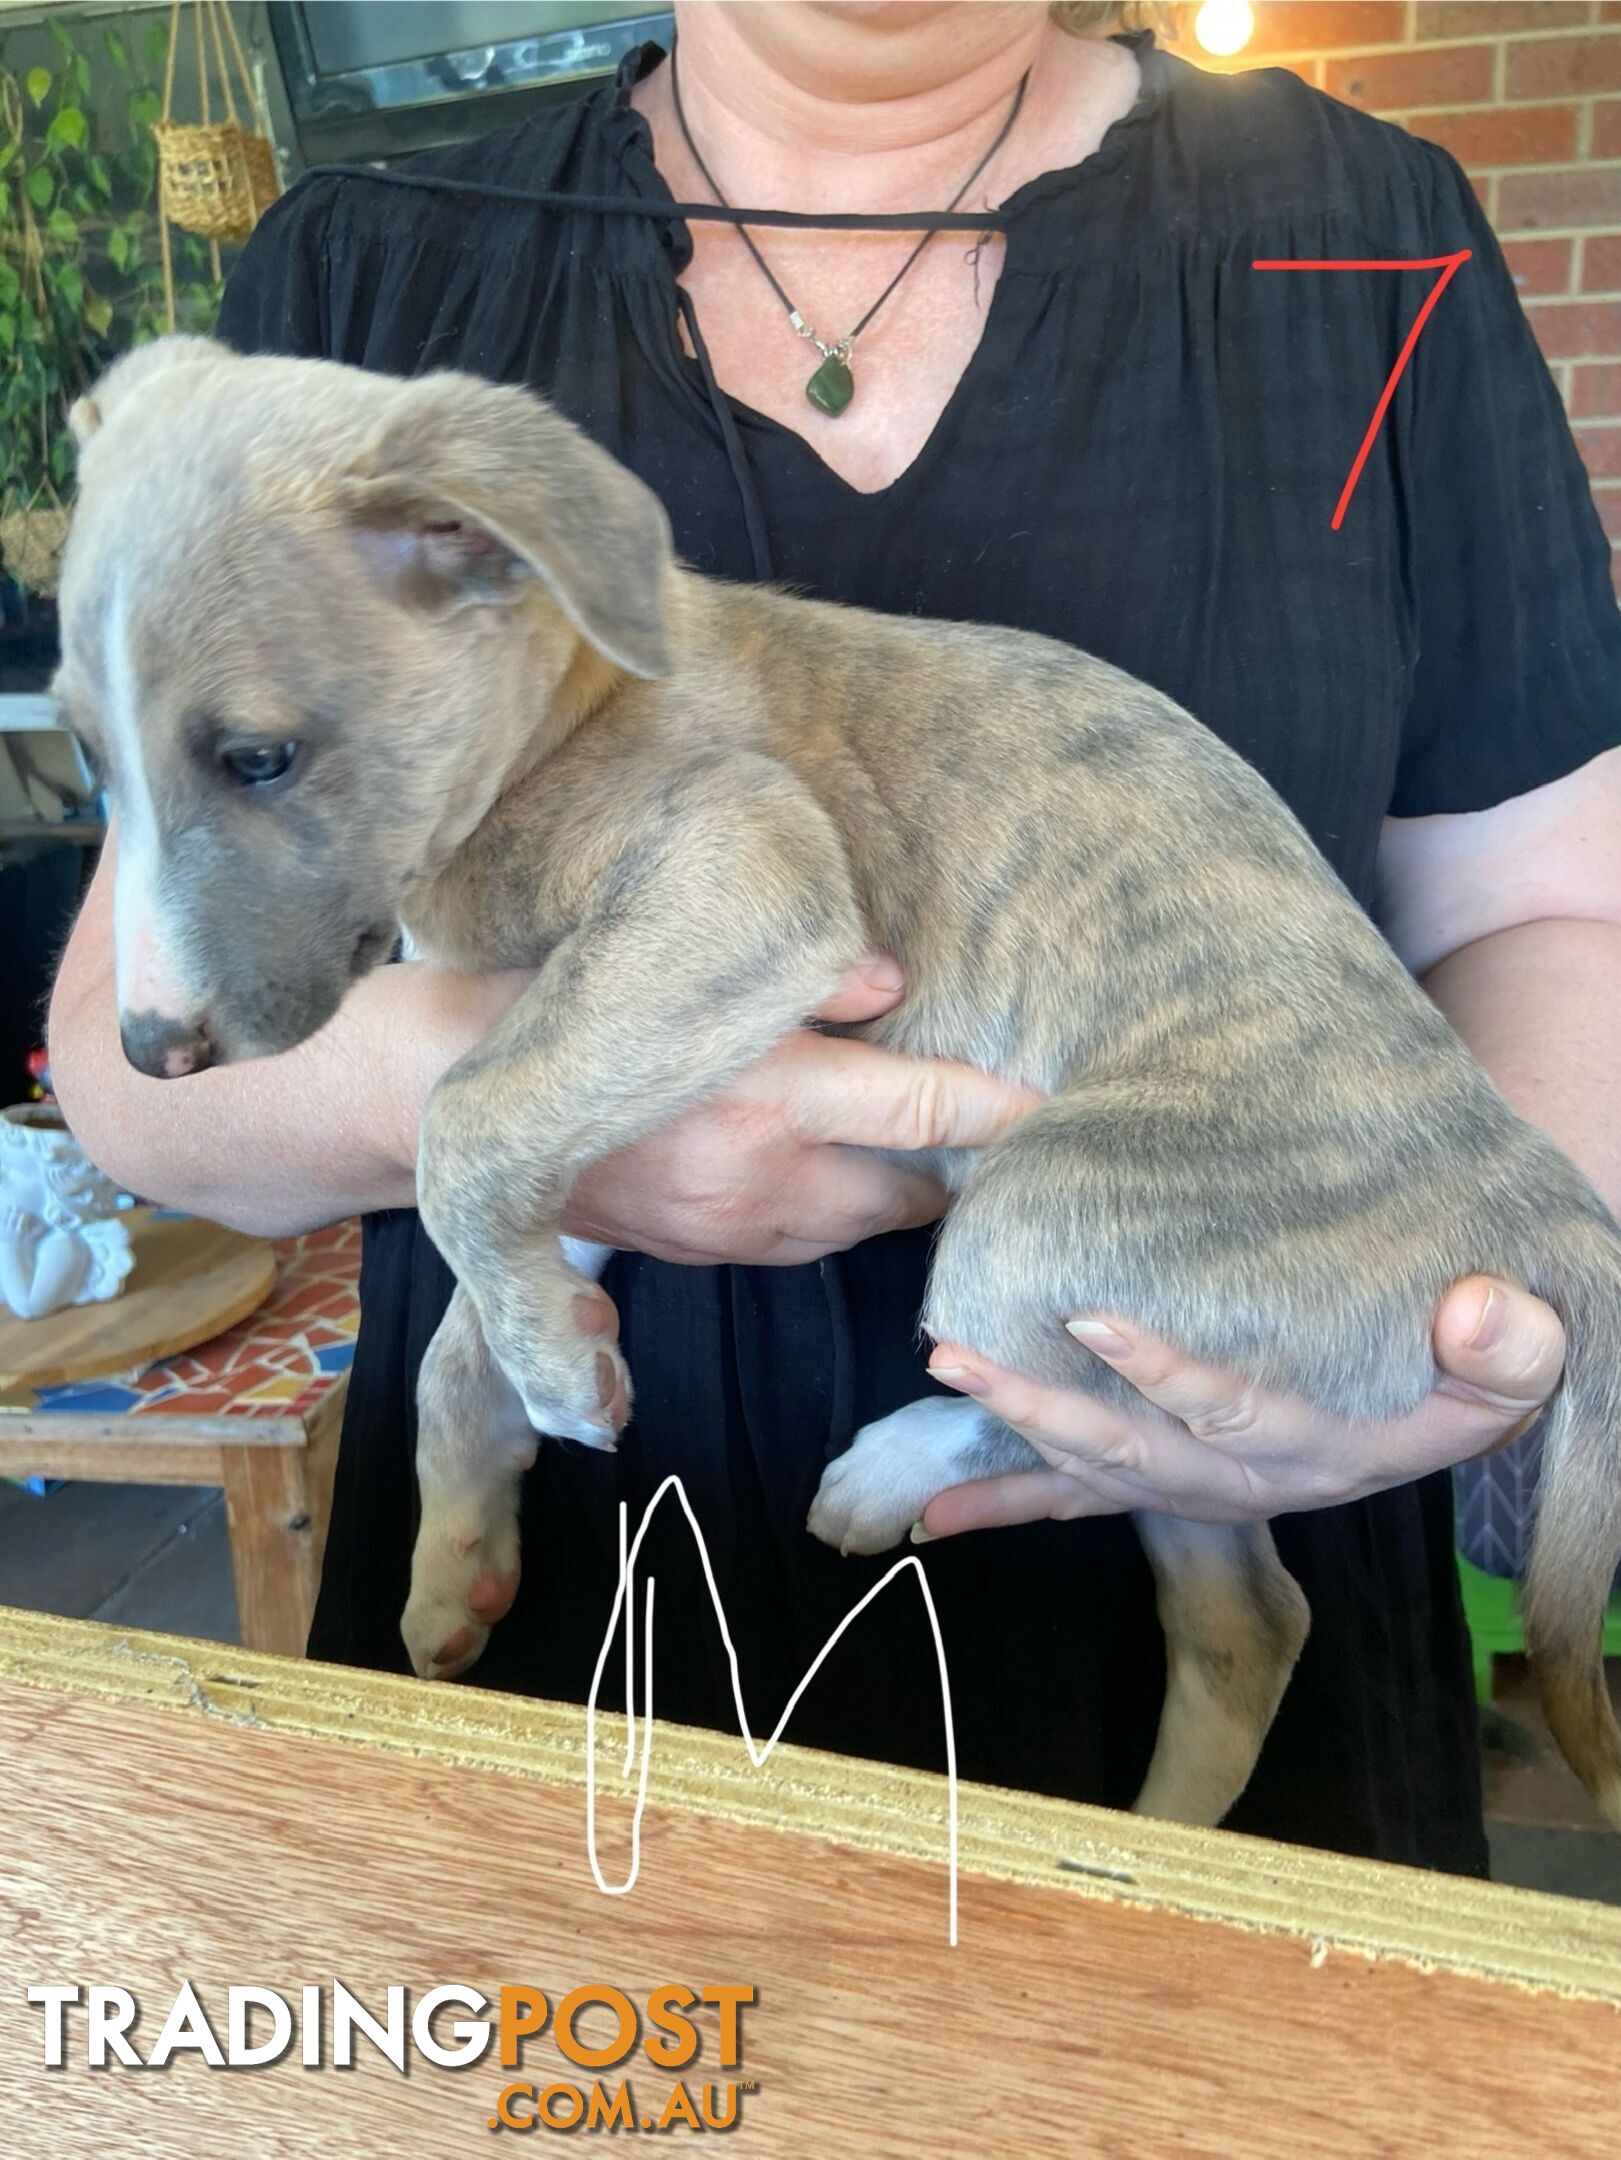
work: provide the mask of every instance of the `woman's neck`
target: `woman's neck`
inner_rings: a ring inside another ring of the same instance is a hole
[[[945,208],[998,136],[1025,72],[1030,82],[1014,126],[962,200],[966,213],[1005,202],[1039,175],[1081,163],[1130,107],[1141,83],[1137,59],[1129,46],[1064,35],[1028,0],[847,9],[776,0],[757,6],[677,3],[680,88],[693,139],[722,193],[737,207],[864,213]],[[857,491],[890,485],[921,452],[976,350],[1007,251],[1002,233],[963,234],[918,252],[915,232],[778,230],[760,236],[774,276],[821,338],[835,340],[863,323],[854,367],[861,387],[847,413],[832,418],[807,398],[815,356],[793,329],[737,230],[706,221],[690,226],[691,254],[678,276],[702,320],[709,357],[721,389],[811,440],[819,455]],[[658,67],[636,85],[632,103],[650,127],[657,169],[677,201],[708,201],[711,187],[690,153],[670,97],[671,66]],[[904,269],[904,278],[869,322],[872,305]]]
[[[951,6],[821,7],[780,0],[772,6],[677,3],[682,105],[713,172],[732,200],[809,210],[879,210],[954,188],[1005,117],[1023,75],[1031,75],[1019,132],[1038,141],[1059,111],[1073,131],[1078,75],[1112,85],[1120,48],[1089,46],[1053,30],[1044,7],[1015,0],[958,0]],[[661,105],[668,92],[663,69],[646,87]],[[989,170],[990,200],[1008,191]]]

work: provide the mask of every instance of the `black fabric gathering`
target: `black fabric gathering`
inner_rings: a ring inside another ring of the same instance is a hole
[[[1621,643],[1604,540],[1555,393],[1470,186],[1446,154],[1315,94],[1284,72],[1210,78],[1136,35],[1143,95],[1091,158],[1033,181],[1000,207],[1007,252],[976,354],[917,461],[888,488],[864,495],[833,474],[803,437],[720,393],[678,272],[690,248],[629,91],[663,55],[645,47],[610,86],[472,145],[414,161],[404,186],[316,173],[265,217],[227,291],[220,334],[241,349],[322,354],[401,376],[452,366],[539,389],[658,491],[689,565],[734,580],[770,574],[819,597],[900,612],[1021,625],[1096,651],[1177,697],[1266,774],[1364,905],[1383,816],[1476,810],[1548,782],[1621,740]],[[617,1457],[547,1443],[524,1488],[524,1585],[473,1683],[567,1699],[584,1697],[615,1593],[620,1501],[635,1519],[664,1477],[679,1472],[707,1534],[756,1731],[766,1730],[832,1628],[888,1563],[838,1560],[802,1528],[823,1465],[861,1426],[929,1388],[915,1331],[929,1240],[886,1236],[808,1269],[682,1269],[623,1254],[609,1268],[638,1402]],[[1485,1869],[1475,1733],[1445,1477],[1277,1525],[1279,1548],[1311,1599],[1314,1631],[1234,1827],[1460,1872]],[[1150,1578],[1128,1522],[1034,1525],[924,1549],[951,1670],[964,1775],[1120,1806],[1147,1764],[1164,1676]],[[399,1670],[413,1517],[414,1376],[451,1281],[414,1215],[367,1222],[360,1333],[312,1655]],[[904,1584],[871,1609],[805,1695],[792,1738],[938,1768],[943,1727],[922,1601]],[[647,1543],[661,1613],[658,1708],[672,1719],[731,1725],[731,1683],[688,1532],[667,1506]],[[1435,311],[1337,533],[1329,519],[1381,389],[1433,272],[1256,272],[1256,261],[1427,258],[1474,251]],[[558,197],[640,202],[648,215],[600,215]]]

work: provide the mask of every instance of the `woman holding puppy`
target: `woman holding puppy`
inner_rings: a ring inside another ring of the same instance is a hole
[[[1010,623],[1083,645],[1164,689],[1240,750],[1276,786],[1513,1103],[1621,1202],[1621,1144],[1608,1095],[1621,1044],[1621,641],[1604,544],[1558,402],[1470,188],[1446,155],[1273,73],[1215,80],[1088,7],[710,2],[680,6],[677,54],[644,48],[609,88],[412,167],[422,187],[317,174],[268,214],[231,283],[220,330],[239,347],[323,354],[399,374],[455,366],[537,388],[656,488],[695,567],[885,610]],[[965,1776],[1127,1804],[1151,1750],[1162,1677],[1150,1579],[1124,1510],[1271,1517],[1315,1627],[1234,1827],[1464,1872],[1485,1867],[1468,1659],[1453,1570],[1448,1466],[1504,1442],[1557,1385],[1563,1348],[1556,1316],[1510,1284],[1457,1284],[1435,1316],[1440,1386],[1411,1419],[1341,1427],[1140,1337],[1125,1314],[1075,1314],[1073,1331],[1178,1422],[1118,1415],[937,1345],[929,1369],[1029,1432],[1052,1468],[942,1496],[925,1518]],[[613,1601],[619,1501],[635,1516],[674,1470],[705,1526],[756,1726],[766,1730],[829,1632],[887,1562],[839,1561],[802,1528],[826,1459],[918,1391],[917,1312],[937,1187],[864,1151],[987,1142],[1028,1104],[983,1076],[804,1030],[676,1124],[581,1179],[570,1227],[620,1250],[609,1271],[638,1406],[616,1458],[548,1445],[528,1481],[525,1580],[475,1679],[528,1693],[583,1696]],[[425,1092],[514,992],[409,963],[368,978],[321,1037],[274,1063],[213,1072],[162,1096],[121,1061],[110,992],[109,860],[68,950],[52,1020],[53,1067],[67,1112],[91,1153],[139,1189],[263,1230],[367,1213],[363,1316],[313,1655],[396,1667],[410,1547],[414,1370],[450,1287],[412,1212],[415,1133]],[[915,1598],[892,1594],[806,1693],[792,1738],[934,1766],[941,1746],[932,1642]],[[685,1527],[666,1510],[647,1541],[668,1624],[657,1689],[667,1716],[727,1724],[731,1685]],[[1427,278],[1258,273],[1256,261],[1440,258],[1464,250],[1336,533],[1329,515]],[[820,213],[1001,212],[983,233],[749,227],[668,215],[671,201]],[[860,1022],[905,995],[897,968],[877,954],[821,1017]],[[566,197],[618,198],[636,215],[570,209]]]

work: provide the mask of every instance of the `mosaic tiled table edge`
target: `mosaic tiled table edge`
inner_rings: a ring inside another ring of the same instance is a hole
[[[245,1321],[190,1351],[164,1359],[133,1375],[107,1376],[26,1390],[0,1410],[0,1430],[7,1415],[47,1412],[111,1418],[160,1412],[167,1417],[307,1417],[347,1372],[352,1362],[358,1325],[359,1222],[351,1220],[274,1243],[278,1277],[265,1303]]]

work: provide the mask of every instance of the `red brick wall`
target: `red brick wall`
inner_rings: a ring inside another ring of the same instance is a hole
[[[1189,5],[1175,49],[1205,66],[1287,65],[1317,87],[1445,146],[1468,170],[1505,248],[1532,323],[1565,398],[1613,546],[1617,587],[1621,591],[1621,0],[1256,0],[1256,35],[1236,62],[1213,62],[1196,47]]]

